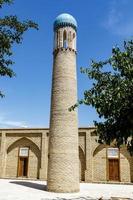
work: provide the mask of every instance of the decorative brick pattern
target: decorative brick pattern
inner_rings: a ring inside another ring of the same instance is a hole
[[[30,148],[29,154],[28,177],[30,179],[36,179],[38,178],[43,180],[47,180],[48,151],[48,135],[49,129],[36,129],[38,130],[30,129],[21,129],[17,130],[13,129],[0,129],[1,136],[0,145],[0,178],[17,178],[18,168],[18,155],[19,147],[29,146]],[[109,181],[108,176],[108,164],[106,154],[106,145],[99,145],[96,141],[97,136],[91,133],[93,129],[91,128],[79,128],[79,170],[77,167],[77,172],[79,172],[79,177],[80,181],[91,182],[104,182]],[[120,182],[124,183],[128,183],[133,182],[133,159],[127,151],[126,147],[120,147]],[[70,163],[74,168],[74,160]],[[65,152],[66,151],[64,147],[59,145],[59,148],[63,148]],[[67,153],[71,153],[71,149],[68,149]],[[67,161],[63,162],[68,164]],[[31,134],[29,137],[29,133]],[[71,170],[71,168],[68,169]]]
[[[58,30],[57,48],[54,52],[53,77],[52,87],[51,106],[50,130],[49,135],[50,136],[49,141],[49,148],[48,171],[48,190],[54,192],[75,192],[79,191],[79,169],[78,146],[78,132],[77,115],[77,111],[69,112],[67,109],[77,102],[77,91],[76,68],[76,55],[75,50],[68,38],[70,32],[74,32],[76,36],[75,30],[68,26],[65,31],[67,35],[66,37],[68,42],[68,48],[63,48],[62,40],[63,34],[64,29],[60,29]]]

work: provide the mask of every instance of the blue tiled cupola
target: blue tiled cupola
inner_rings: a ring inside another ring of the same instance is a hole
[[[60,14],[59,17],[58,15],[54,22],[54,30],[55,30],[61,27],[68,26],[72,26],[76,31],[77,29],[77,23],[75,19],[72,15],[66,13],[62,13],[64,14]]]

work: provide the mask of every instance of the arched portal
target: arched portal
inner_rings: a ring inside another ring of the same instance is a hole
[[[29,150],[28,164],[26,164],[28,168],[27,171],[28,169],[27,177],[30,178],[39,178],[39,174],[40,164],[41,155],[40,150],[36,144],[29,139],[25,137],[22,138],[16,141],[9,146],[7,150],[7,154],[6,171],[6,176],[9,177],[15,177],[19,176],[18,170],[19,170],[20,155],[19,154],[20,148],[25,148],[26,146]]]
[[[83,151],[81,147],[79,147],[79,173],[80,181],[85,181],[85,177],[86,163],[85,156]]]
[[[103,145],[98,145],[94,151],[93,154],[93,181],[113,181],[128,182],[132,182],[133,180],[133,157],[131,157],[129,153],[126,148],[127,147],[121,147],[120,149],[109,146]],[[116,180],[115,178],[116,176]]]

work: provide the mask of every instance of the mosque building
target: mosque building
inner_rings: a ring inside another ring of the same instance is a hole
[[[76,42],[77,40],[77,23],[73,16],[64,13],[60,15],[55,19],[54,26],[54,39],[53,62],[53,75],[52,88],[51,101],[50,124],[50,128],[22,128],[0,129],[0,178],[25,179],[33,179],[48,180],[48,186],[49,190],[53,191],[53,184],[54,178],[57,182],[57,185],[59,185],[58,177],[62,178],[63,174],[70,175],[70,179],[63,183],[68,191],[70,188],[73,184],[74,191],[78,191],[77,181],[92,182],[100,182],[133,183],[133,156],[132,158],[124,145],[119,148],[97,143],[98,136],[94,133],[95,127],[86,127],[78,128],[77,111],[69,112],[68,108],[76,102],[77,98],[76,58],[77,54]],[[55,173],[57,177],[55,178]]]

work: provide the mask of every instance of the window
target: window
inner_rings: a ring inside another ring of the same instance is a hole
[[[19,152],[19,156],[22,157],[28,157],[29,152],[29,148],[27,147],[23,147],[21,148],[20,148]]]
[[[118,148],[108,148],[107,151],[107,157],[110,158],[118,158],[119,156],[119,152]]]

